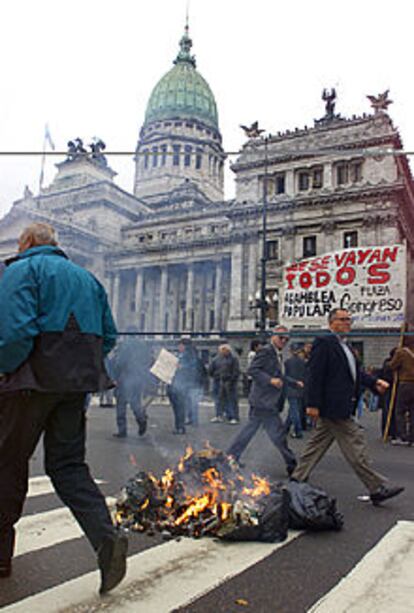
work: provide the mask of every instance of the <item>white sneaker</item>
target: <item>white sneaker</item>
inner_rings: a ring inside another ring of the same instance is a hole
[[[231,419],[227,422],[231,425],[235,425],[239,424],[239,420],[234,418],[232,419]]]
[[[223,423],[224,421],[223,417],[219,416],[214,416],[210,421],[210,423]]]

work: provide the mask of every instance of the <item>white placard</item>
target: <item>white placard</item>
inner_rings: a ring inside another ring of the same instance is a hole
[[[173,378],[176,372],[178,364],[178,359],[175,355],[163,348],[162,348],[159,355],[157,359],[151,368],[150,372],[163,382],[169,384],[171,384]]]
[[[399,328],[404,321],[406,302],[406,245],[397,244],[382,246],[364,246],[346,249],[317,256],[284,267],[283,286],[280,313],[281,322],[288,326],[297,325],[315,327],[326,327],[328,312],[334,308],[342,308],[351,311],[354,328]]]

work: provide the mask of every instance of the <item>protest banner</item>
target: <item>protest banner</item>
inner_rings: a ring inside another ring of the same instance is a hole
[[[399,328],[404,320],[406,301],[406,249],[404,244],[382,246],[364,246],[345,249],[306,259],[284,267],[281,297],[280,316],[281,323],[288,326],[296,325],[316,328],[325,327],[329,311],[334,308],[348,309],[352,315],[355,328]]]

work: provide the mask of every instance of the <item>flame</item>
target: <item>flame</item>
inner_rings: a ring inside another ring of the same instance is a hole
[[[189,459],[193,453],[193,450],[191,446],[188,446],[186,449],[184,456],[181,458],[180,459],[178,465],[178,470],[179,472],[183,472],[184,470],[184,465],[185,461]]]
[[[213,489],[218,490],[226,490],[226,486],[224,485],[218,472],[214,467],[204,471],[203,476],[207,482]]]
[[[175,521],[175,525],[179,526],[191,517],[196,517],[208,507],[210,503],[210,495],[206,494],[199,498],[193,500],[193,501],[188,507]]]
[[[167,468],[164,474],[161,478],[161,483],[163,487],[164,488],[168,490],[173,484],[174,480],[174,474],[172,470]]]
[[[222,521],[226,521],[230,515],[233,505],[229,503],[223,502],[221,504],[221,514],[220,518]]]
[[[141,510],[143,511],[144,510],[149,506],[149,502],[150,502],[148,498],[147,498],[141,506],[140,509]]]
[[[265,495],[269,495],[271,491],[270,484],[266,479],[253,474],[252,479],[254,484],[253,488],[244,487],[242,491],[243,494],[256,498]]]

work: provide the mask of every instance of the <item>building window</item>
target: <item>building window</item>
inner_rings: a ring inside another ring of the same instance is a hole
[[[155,167],[157,166],[158,160],[158,147],[154,146],[152,149],[152,166]]]
[[[358,232],[356,231],[350,231],[348,232],[344,232],[343,238],[344,238],[343,244],[344,248],[358,247]]]
[[[173,145],[173,166],[179,166],[180,164],[180,145]]]
[[[342,185],[348,182],[348,165],[345,163],[341,163],[337,165],[336,169],[336,173],[337,185]]]
[[[197,150],[196,159],[196,169],[201,169],[202,165],[202,154],[201,150]]]
[[[191,157],[192,147],[188,145],[185,145],[185,151],[184,162],[184,166],[188,167],[191,166]]]
[[[317,167],[312,170],[312,188],[315,189],[319,189],[323,187],[323,168],[321,167]]]
[[[145,321],[146,317],[144,312],[142,312],[140,316],[140,330],[143,331],[145,330]]]
[[[349,168],[350,181],[353,183],[356,183],[362,180],[362,161],[355,161],[350,163]]]
[[[316,255],[316,236],[308,236],[303,238],[303,257],[308,258],[306,257],[311,257]]]
[[[209,330],[213,330],[215,325],[215,312],[214,310],[210,310],[209,313]]]
[[[167,145],[162,145],[161,148],[161,165],[164,166],[166,165],[167,155]]]
[[[300,191],[305,191],[309,189],[309,172],[305,171],[300,171],[298,177],[298,187]]]
[[[281,173],[276,175],[275,180],[276,194],[280,194],[285,193],[285,173]]]
[[[267,241],[267,258],[270,260],[279,260],[279,242],[276,238],[276,240],[273,240]]]

